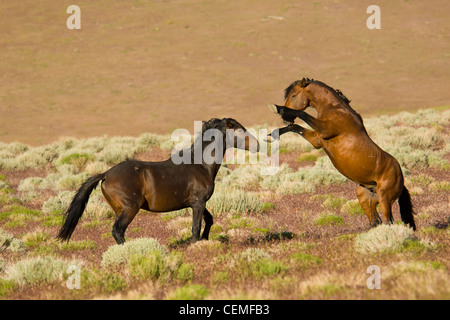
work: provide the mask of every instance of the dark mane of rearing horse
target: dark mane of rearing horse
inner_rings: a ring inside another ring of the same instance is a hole
[[[335,91],[341,99],[345,101],[345,102],[349,104],[351,101],[345,96],[341,90],[337,89],[335,89]]]
[[[286,101],[288,98],[293,88],[298,84],[302,85],[301,86],[301,87],[305,87],[309,84],[315,81],[313,80],[315,79],[304,78],[301,80],[297,80],[292,83],[284,90],[284,96]]]
[[[284,99],[287,100],[291,92],[296,85],[300,83],[300,80],[297,80],[295,81],[288,86],[284,91]]]
[[[342,101],[343,101],[348,108],[353,114],[357,116],[357,117],[361,122],[362,126],[363,124],[363,120],[360,114],[353,109],[350,105],[350,100],[343,94],[341,90],[332,88],[324,83],[319,81],[315,81],[315,82],[320,84],[325,87],[331,91]]]

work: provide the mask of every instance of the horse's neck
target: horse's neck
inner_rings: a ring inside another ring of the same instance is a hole
[[[226,148],[225,140],[224,140],[220,149],[219,146],[219,142],[214,140],[213,142],[207,141],[202,141],[201,154],[201,161],[202,161],[201,165],[205,168],[212,180],[214,180],[221,165],[225,154]],[[195,142],[191,147],[191,157],[192,163],[196,163],[196,159],[198,159],[199,155],[195,156],[196,148]],[[208,146],[209,151],[213,151],[214,154],[211,154],[212,152],[208,152],[205,156],[205,150]],[[207,163],[204,158],[205,157],[211,157]],[[210,145],[215,144],[212,146]],[[200,148],[197,149],[200,150]]]
[[[330,107],[333,108],[341,104],[338,98],[331,92],[327,88],[320,86],[316,85],[313,90],[309,89],[309,85],[307,88],[310,90],[307,90],[308,96],[310,103],[316,110],[318,114],[318,119],[324,113],[330,109]]]
[[[361,116],[346,103],[342,102],[334,93],[328,89],[320,86],[318,90],[311,90],[308,97],[311,101],[311,105],[316,109],[317,113],[317,118],[320,119],[329,111],[332,111],[335,116],[338,113],[334,112],[338,109],[345,112],[341,113],[345,115],[346,119],[353,119],[355,127],[359,128],[363,130],[367,133],[362,120]]]

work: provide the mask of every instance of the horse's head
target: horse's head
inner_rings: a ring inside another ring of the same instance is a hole
[[[285,90],[285,107],[296,110],[300,110],[302,111],[306,109],[306,108],[310,106],[310,101],[306,93],[306,88],[313,80],[306,78],[301,79],[303,80],[298,80],[294,82],[288,87]]]
[[[285,106],[280,106],[273,104],[269,104],[269,108],[276,114],[280,114],[280,107],[284,107],[292,109],[297,110],[303,111],[310,106],[310,100],[307,95],[306,88],[313,80],[308,78],[304,78],[301,80],[294,81],[291,85],[286,88],[284,92],[285,102]],[[296,117],[294,116],[288,115],[281,113],[282,118],[285,123],[293,123]]]
[[[226,132],[225,131],[226,146],[241,149],[248,150],[253,153],[258,152],[259,150],[259,144],[257,139],[244,127],[240,123],[234,119],[230,118],[225,118],[220,121]]]

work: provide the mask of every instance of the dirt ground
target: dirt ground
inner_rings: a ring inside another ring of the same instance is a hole
[[[292,81],[305,76],[319,80],[343,91],[352,101],[352,106],[364,116],[450,105],[448,89],[450,75],[449,2],[445,0],[421,1],[378,1],[381,11],[381,30],[369,30],[366,26],[368,1],[334,1],[250,0],[236,2],[195,0],[191,1],[93,1],[79,0],[75,2],[81,8],[81,30],[68,30],[66,9],[74,1],[25,0],[21,1],[1,1],[0,6],[0,142],[18,141],[33,145],[45,144],[63,136],[89,137],[106,134],[137,136],[143,132],[170,133],[177,128],[193,129],[193,121],[225,116],[234,117],[246,126],[279,121],[266,108],[267,103],[282,103],[282,92]]]

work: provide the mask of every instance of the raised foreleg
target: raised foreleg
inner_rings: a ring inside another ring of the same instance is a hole
[[[279,136],[288,132],[293,132],[298,134],[302,136],[303,137],[314,146],[314,148],[318,149],[322,147],[321,140],[321,139],[315,131],[304,128],[302,126],[295,124],[291,124],[287,126],[273,131],[267,136],[269,136],[275,139],[279,139]]]
[[[295,118],[299,118],[307,123],[316,133],[316,135],[325,140],[331,139],[337,135],[337,133],[334,126],[327,122],[316,118],[303,111],[291,109],[283,106],[271,105],[271,110],[275,113],[279,114],[283,120],[289,122],[294,122]]]

